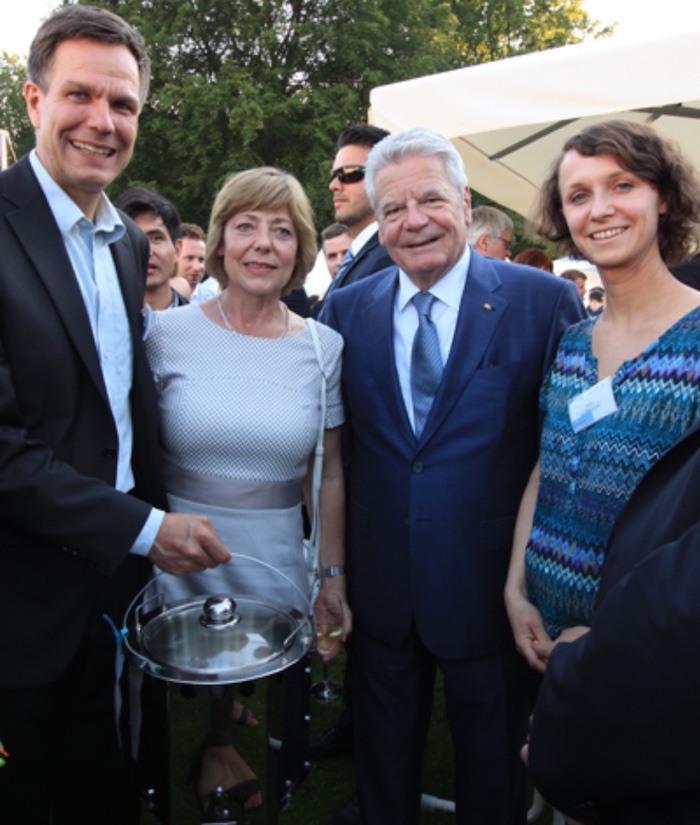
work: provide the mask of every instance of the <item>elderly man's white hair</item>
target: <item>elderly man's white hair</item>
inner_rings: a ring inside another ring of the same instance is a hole
[[[467,230],[467,236],[468,240],[472,245],[476,244],[480,237],[485,235],[493,239],[499,239],[504,231],[508,231],[512,233],[514,228],[513,222],[509,216],[497,208],[488,206],[480,206],[472,210],[471,222]]]
[[[462,197],[468,182],[462,159],[450,141],[438,132],[424,128],[411,128],[388,136],[375,145],[369,153],[365,166],[365,189],[372,208],[376,213],[378,206],[376,195],[376,174],[386,167],[412,156],[439,157],[443,162],[447,176],[460,198]]]

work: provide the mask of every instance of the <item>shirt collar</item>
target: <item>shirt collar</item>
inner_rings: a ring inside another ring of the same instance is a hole
[[[470,248],[468,243],[462,256],[452,269],[430,288],[430,293],[456,311],[459,311],[470,261]],[[399,268],[399,284],[397,298],[397,306],[400,312],[404,310],[415,294],[420,290],[404,271]]]
[[[378,223],[374,221],[362,230],[353,241],[350,247],[350,249],[355,257],[359,252],[378,230]]]
[[[73,227],[80,223],[93,225],[95,234],[103,235],[105,243],[110,244],[120,239],[125,234],[125,228],[117,211],[105,194],[101,193],[96,212],[94,225],[88,220],[78,206],[56,182],[43,165],[34,148],[29,157],[30,163],[48,203],[63,239],[67,238]]]

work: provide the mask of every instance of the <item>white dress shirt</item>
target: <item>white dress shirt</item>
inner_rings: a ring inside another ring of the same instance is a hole
[[[394,355],[396,368],[402,395],[411,426],[415,425],[413,411],[410,370],[413,341],[418,328],[418,313],[412,301],[413,296],[420,291],[404,271],[399,270],[399,283],[395,298],[393,318],[394,330]],[[453,341],[461,302],[466,282],[470,258],[470,246],[466,245],[464,253],[455,266],[428,290],[436,299],[432,306],[431,317],[437,329],[443,363],[447,364]]]
[[[126,493],[134,488],[134,479],[131,463],[133,436],[130,403],[133,369],[133,351],[128,319],[110,245],[121,238],[126,230],[116,210],[104,194],[100,197],[94,223],[88,220],[78,206],[54,180],[42,164],[35,150],[30,153],[30,162],[62,236],[87,312],[118,437],[118,455],[115,488]],[[144,556],[149,552],[165,514],[154,507],[130,551]]]

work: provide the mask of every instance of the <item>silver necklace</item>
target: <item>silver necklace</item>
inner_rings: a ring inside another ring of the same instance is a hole
[[[220,314],[225,327],[228,331],[237,332],[234,327],[230,323],[223,306],[222,297],[223,293],[220,293],[216,299]],[[282,305],[286,318],[285,328],[279,338],[280,339],[286,338],[289,334],[291,329],[291,314],[286,304],[282,303]]]

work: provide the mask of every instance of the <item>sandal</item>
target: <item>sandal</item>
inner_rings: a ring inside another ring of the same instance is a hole
[[[255,716],[248,706],[235,701],[233,707],[232,717],[233,721],[244,727],[253,728],[258,728],[260,724]]]
[[[202,806],[204,814],[208,822],[229,822],[233,816],[227,802],[232,801],[237,802],[243,810],[247,810],[246,805],[255,795],[260,793],[261,789],[258,779],[254,778],[242,782],[228,789],[223,789],[220,785],[209,794],[206,806]],[[202,801],[200,797],[200,805]]]
[[[261,786],[250,767],[232,746],[211,746],[203,745],[200,750],[191,768],[191,777],[202,811],[211,822],[227,822],[231,817],[228,803],[235,801],[246,811],[257,809],[262,805]],[[217,779],[232,779],[236,783],[227,788],[218,781],[213,790],[208,790],[206,786],[211,787]]]

